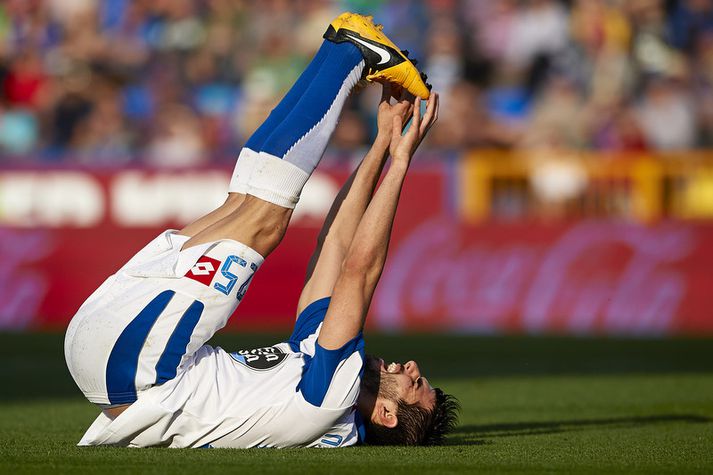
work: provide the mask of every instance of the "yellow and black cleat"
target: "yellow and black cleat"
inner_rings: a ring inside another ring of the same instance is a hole
[[[324,35],[325,39],[338,43],[350,42],[359,48],[365,60],[365,78],[370,81],[386,81],[400,85],[416,96],[426,99],[430,96],[431,86],[426,83],[426,76],[418,71],[414,64],[408,57],[408,52],[400,50],[382,31],[383,26],[374,24],[371,16],[364,16],[352,13],[341,13],[329,26]]]
[[[342,25],[342,23],[348,20],[354,14],[349,12],[342,13],[331,22],[327,30],[324,35],[324,38],[329,40],[334,41],[334,36],[336,35],[336,31],[340,29]]]

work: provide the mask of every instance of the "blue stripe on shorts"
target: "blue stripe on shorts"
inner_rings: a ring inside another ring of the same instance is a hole
[[[150,302],[144,308],[127,326],[117,340],[110,354],[106,369],[106,382],[108,397],[111,404],[125,404],[132,403],[137,400],[136,378],[139,356],[148,335],[152,328],[175,294],[173,290],[166,290],[158,295]],[[161,384],[175,377],[181,360],[185,353],[193,332],[199,321],[204,309],[204,304],[196,299],[183,314],[170,337],[165,348],[156,365],[156,379],[155,384]]]
[[[143,310],[128,324],[117,340],[109,356],[106,369],[106,385],[109,400],[111,404],[122,404],[133,403],[137,399],[135,381],[139,356],[149,332],[174,295],[174,291],[168,290],[161,293],[145,306]]]
[[[161,384],[176,377],[178,366],[186,350],[194,330],[199,321],[205,305],[201,301],[195,300],[181,318],[173,333],[169,339],[167,345],[156,366],[156,371],[157,375],[156,384]]]

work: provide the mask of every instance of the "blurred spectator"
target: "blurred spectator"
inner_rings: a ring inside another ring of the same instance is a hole
[[[440,120],[427,145],[434,147],[529,147],[622,150],[687,148],[713,146],[713,0],[402,0],[387,2],[380,0],[268,0],[259,2],[224,0],[7,0],[0,3],[0,160],[73,160],[82,162],[123,163],[142,160],[159,165],[193,164],[210,160],[229,160],[279,100],[317,49],[325,26],[342,9],[374,15],[394,39],[417,59],[443,100]],[[373,93],[352,103],[335,135],[334,148],[342,150],[363,148],[373,138]]]
[[[425,71],[429,78],[430,82],[436,90],[444,94],[448,93],[450,88],[463,77],[463,52],[461,35],[458,28],[453,19],[437,21],[432,25],[428,35]]]
[[[515,136],[515,132],[492,119],[488,113],[482,91],[472,84],[466,81],[460,81],[447,91],[441,100],[442,105],[438,125],[429,133],[428,144],[440,148],[450,148],[488,146],[494,146],[498,147],[512,143]]]
[[[696,41],[698,36],[706,33],[713,33],[713,3],[709,0],[684,0],[675,4],[672,9],[672,13],[668,19],[668,28],[671,45],[685,51],[690,51],[695,47]]]
[[[550,56],[556,54],[566,46],[568,38],[567,31],[567,25],[568,21],[567,14],[562,5],[553,0],[532,0],[525,2],[515,12],[510,36],[504,55],[504,60],[522,68],[527,67],[532,64],[535,59],[542,56]]]
[[[359,150],[368,139],[368,131],[365,125],[365,121],[355,109],[344,109],[338,125],[335,131],[331,145],[334,149],[347,151],[352,150]]]
[[[30,152],[36,144],[38,137],[38,126],[36,118],[30,111],[22,109],[15,109],[0,106],[0,153],[9,156],[21,156]]]
[[[615,151],[641,151],[647,149],[647,142],[635,113],[631,108],[622,104],[614,103],[593,108],[590,112],[589,123],[592,132],[590,145],[598,150]]]
[[[654,79],[647,86],[641,103],[637,111],[637,115],[648,144],[651,148],[660,150],[681,149],[691,148],[694,144],[696,135],[695,113],[693,103],[686,90],[677,82],[664,79]]]
[[[32,51],[28,51],[18,55],[10,64],[3,83],[3,94],[4,98],[10,105],[19,106],[23,106],[29,108],[37,108],[40,104],[42,94],[47,85],[47,81],[39,58],[36,53]]]
[[[563,149],[582,148],[585,143],[585,136],[583,114],[583,101],[574,83],[568,77],[552,77],[534,108],[531,118],[521,143],[526,148],[558,148]]]
[[[150,164],[166,167],[177,167],[201,164],[207,158],[203,140],[200,134],[199,125],[194,115],[188,108],[178,105],[169,105],[159,113],[153,136],[148,143],[146,159]]]
[[[112,86],[106,85],[95,93],[96,97],[91,110],[76,126],[71,135],[71,144],[75,152],[75,157],[83,162],[105,162],[119,164],[131,161],[131,135],[126,126],[119,94]]]

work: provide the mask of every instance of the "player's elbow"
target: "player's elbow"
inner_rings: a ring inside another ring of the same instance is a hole
[[[342,274],[363,280],[367,283],[377,280],[383,267],[383,258],[377,250],[366,246],[352,246],[342,264]]]

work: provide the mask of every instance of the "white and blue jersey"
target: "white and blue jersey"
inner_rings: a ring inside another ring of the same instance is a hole
[[[329,302],[328,298],[313,302],[300,316],[289,341],[268,347],[230,352],[204,345],[190,358],[187,368],[171,380],[141,392],[136,402],[113,421],[102,413],[80,441],[80,445],[112,445],[136,447],[154,446],[212,448],[289,447],[342,447],[356,444],[363,436],[356,407],[364,359],[364,342],[361,334],[337,350],[325,350],[316,342]]]
[[[364,361],[364,344],[361,334],[337,350],[325,350],[316,342],[330,299],[317,300],[301,312],[290,340],[273,346],[230,352],[204,345],[214,332],[226,324],[263,259],[254,251],[235,241],[225,240],[180,250],[187,238],[168,231],[151,242],[88,299],[71,322],[64,345],[70,373],[89,400],[103,406],[132,403],[130,407],[113,420],[101,413],[80,441],[80,445],[199,447],[338,447],[352,445],[359,441],[359,416],[355,409]]]

